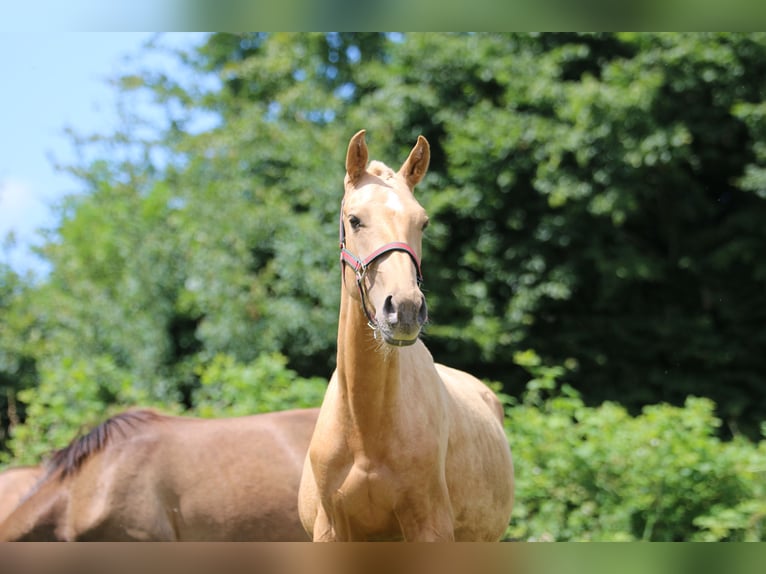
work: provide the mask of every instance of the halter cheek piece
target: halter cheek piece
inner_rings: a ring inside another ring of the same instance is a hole
[[[349,265],[354,271],[363,310],[368,320],[368,324],[374,331],[377,327],[377,322],[370,312],[367,306],[368,295],[364,280],[367,271],[372,263],[385,254],[394,251],[401,251],[407,253],[412,260],[416,268],[418,285],[422,284],[423,278],[420,263],[416,254],[410,246],[403,242],[393,242],[385,244],[371,253],[364,259],[360,258],[347,249],[345,243],[345,228],[343,220],[343,212],[341,207],[339,232],[340,238],[340,252],[341,272],[344,264]]]

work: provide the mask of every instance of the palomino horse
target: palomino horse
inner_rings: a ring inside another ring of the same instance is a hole
[[[363,129],[350,140],[346,160],[345,192],[341,210],[341,245],[342,289],[337,346],[337,367],[329,384],[305,462],[299,497],[300,520],[314,541],[400,539],[411,541],[448,540],[496,541],[503,535],[511,514],[514,492],[512,455],[502,426],[503,408],[490,388],[469,374],[437,364],[418,337],[427,316],[425,299],[419,287],[422,233],[429,219],[411,191],[424,175],[430,159],[429,145],[422,135],[397,173],[376,160],[367,167],[368,153]]]
[[[21,466],[19,467],[13,467],[0,472],[0,523],[16,508],[23,498],[26,493],[31,490],[44,473],[44,468],[41,466]]]
[[[308,541],[298,516],[297,499],[301,470],[319,409],[298,409],[231,418],[203,419],[162,415],[150,410],[132,410],[116,415],[54,454],[46,464],[46,476],[0,526],[0,540],[90,540],[113,541],[127,540]]]

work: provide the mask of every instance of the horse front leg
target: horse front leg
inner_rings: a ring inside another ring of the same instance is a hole
[[[313,533],[312,537],[314,542],[333,542],[338,540],[335,531],[323,506],[320,504],[317,510],[317,514],[313,526]]]
[[[430,500],[412,496],[407,498],[395,513],[401,529],[403,539],[408,542],[451,542],[455,540],[454,527],[454,522],[448,498],[445,494]]]

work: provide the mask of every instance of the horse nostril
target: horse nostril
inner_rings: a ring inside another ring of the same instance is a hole
[[[383,311],[387,317],[390,324],[396,323],[398,319],[396,310],[393,304],[393,297],[390,295],[385,299],[383,307]]]
[[[428,315],[427,310],[427,306],[424,296],[421,301],[421,305],[418,311],[418,323],[422,326],[427,320]]]

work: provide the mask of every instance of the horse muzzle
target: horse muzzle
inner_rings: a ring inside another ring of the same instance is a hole
[[[390,345],[400,347],[413,345],[417,340],[423,326],[427,320],[427,305],[422,293],[418,290],[416,296],[406,297],[399,299],[393,295],[389,295],[385,300],[376,317],[376,321],[384,342]]]

